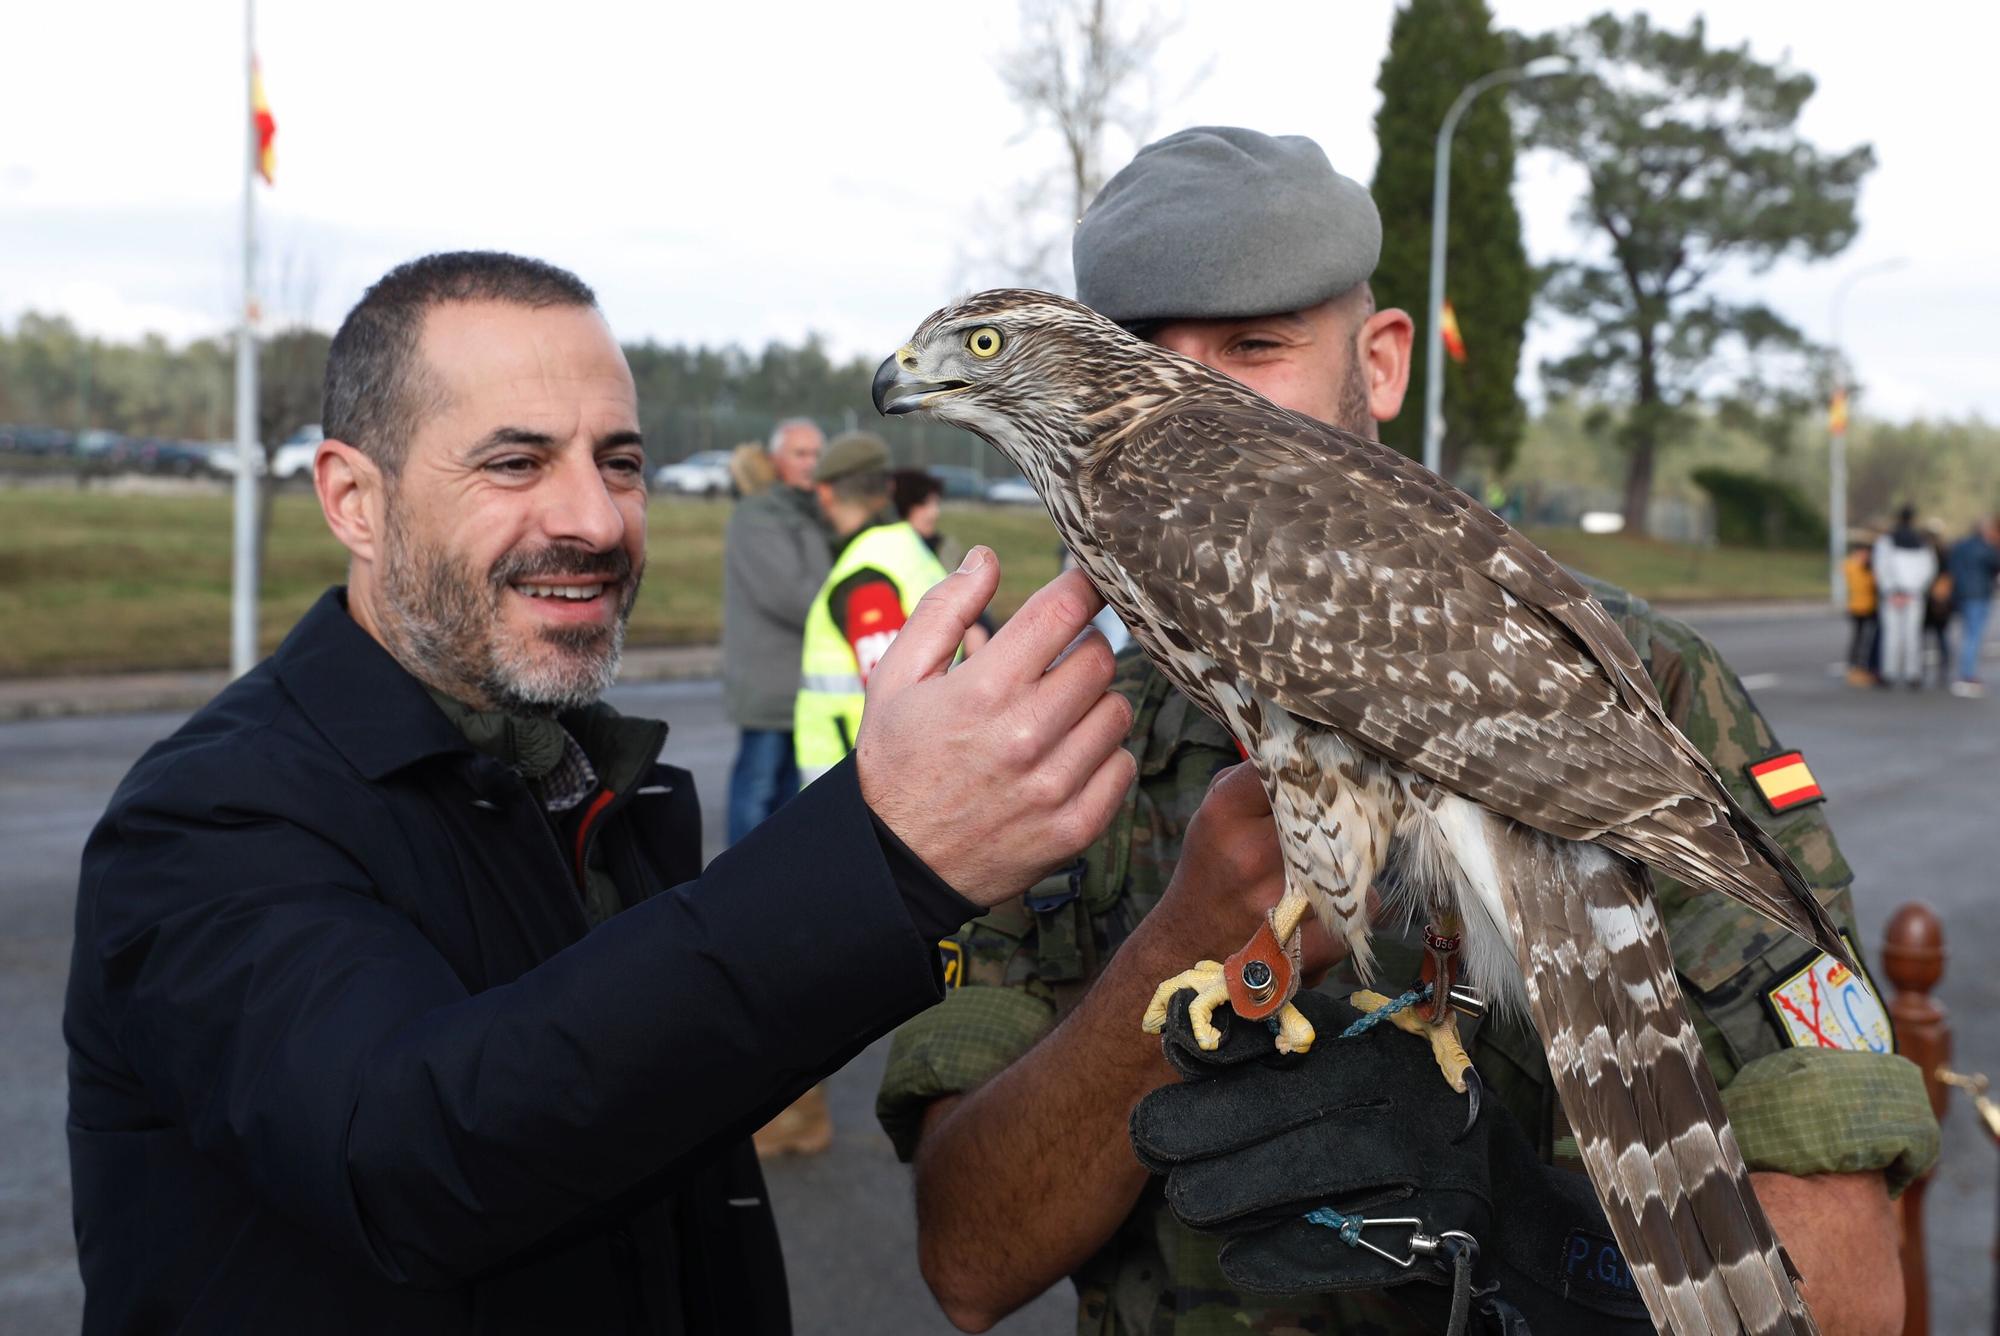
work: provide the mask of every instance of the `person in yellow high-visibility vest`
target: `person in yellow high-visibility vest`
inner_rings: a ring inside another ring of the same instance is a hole
[[[886,444],[873,435],[857,432],[843,435],[828,445],[814,474],[815,492],[835,539],[835,560],[807,615],[802,652],[800,689],[794,710],[794,748],[802,785],[838,764],[852,748],[862,712],[866,680],[922,595],[946,573],[912,525],[897,519],[892,504],[891,458]]]
[[[891,455],[885,443],[871,434],[856,432],[840,436],[826,446],[813,474],[814,494],[834,536],[834,561],[807,613],[803,639],[800,686],[795,702],[793,740],[800,783],[805,786],[840,763],[853,748],[863,710],[865,683],[923,594],[947,574],[927,544],[909,523],[898,519],[892,501]],[[830,1144],[833,1131],[822,1084],[812,1088],[758,1131],[753,1139],[760,1156],[819,1153]]]

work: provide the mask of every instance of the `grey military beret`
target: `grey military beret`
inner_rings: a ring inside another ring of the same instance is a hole
[[[1159,319],[1251,316],[1303,310],[1350,289],[1372,275],[1380,255],[1381,222],[1367,189],[1334,171],[1320,146],[1304,136],[1272,136],[1234,127],[1195,127],[1149,144],[1102,188],[1074,232],[1073,259],[1079,300],[1116,322],[1129,324]]]
[[[815,483],[828,483],[863,473],[888,473],[891,467],[891,456],[887,444],[874,434],[856,431],[842,434],[828,444],[819,458],[813,477]]]

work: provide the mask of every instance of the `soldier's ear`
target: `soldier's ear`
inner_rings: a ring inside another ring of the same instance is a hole
[[[1409,383],[1414,326],[1409,313],[1397,308],[1387,308],[1377,311],[1362,323],[1357,333],[1354,354],[1363,372],[1371,416],[1378,422],[1394,419],[1401,411]]]

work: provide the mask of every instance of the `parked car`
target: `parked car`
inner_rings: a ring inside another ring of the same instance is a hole
[[[324,432],[320,423],[304,424],[280,445],[272,461],[272,475],[282,482],[296,478],[310,478],[318,447],[324,439]]]
[[[681,461],[660,468],[653,477],[653,485],[657,490],[688,495],[717,496],[729,495],[731,488],[729,462],[732,452],[728,450],[709,450],[699,452]]]
[[[137,456],[140,442],[131,440],[116,432],[104,429],[89,429],[78,434],[75,443],[75,455],[85,473],[94,477],[134,470],[139,467]]]
[[[319,423],[303,425],[281,444],[269,462],[272,474],[280,482],[297,479],[310,480],[313,463],[324,434]],[[234,441],[213,442],[204,447],[209,468],[219,473],[233,477],[237,471],[238,449]],[[267,466],[264,450],[260,443],[253,452],[255,476],[263,477]]]
[[[985,488],[984,498],[990,503],[1012,505],[1036,505],[1041,503],[1041,497],[1025,479],[1017,477],[994,481]]]
[[[114,456],[125,444],[125,438],[117,432],[103,429],[91,429],[78,434],[75,445],[76,453],[87,460]]]
[[[197,443],[176,440],[160,443],[155,456],[155,470],[179,476],[213,477],[214,471],[207,451]]]
[[[13,425],[0,430],[0,443],[11,453],[42,457],[67,457],[76,454],[76,434],[64,429],[35,425]]]
[[[943,486],[943,497],[947,500],[985,500],[986,481],[975,469],[961,466],[934,465],[926,468],[926,472],[938,479]]]
[[[125,443],[121,465],[148,474],[187,478],[209,476],[215,471],[208,451],[201,446],[182,441],[153,438],[129,438]]]
[[[232,440],[211,442],[202,447],[207,455],[209,467],[219,474],[230,477],[236,475],[238,462],[238,445]],[[260,443],[253,450],[253,476],[262,477],[266,468],[263,449]]]

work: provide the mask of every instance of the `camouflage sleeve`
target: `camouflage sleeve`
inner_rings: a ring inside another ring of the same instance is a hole
[[[1237,759],[1228,735],[1178,695],[1134,646],[1121,656],[1114,688],[1134,704],[1134,722],[1126,743],[1138,763],[1138,777],[1111,825],[1072,868],[1060,870],[1023,897],[998,907],[942,943],[948,992],[943,1001],[896,1030],[877,1098],[877,1118],[903,1160],[912,1158],[925,1111],[934,1100],[972,1089],[1011,1065],[1043,1038],[1084,990],[1134,925],[1159,899],[1177,862],[1185,830],[1216,771]]]
[[[903,1024],[894,1034],[876,1102],[876,1115],[901,1160],[908,1162],[914,1155],[924,1113],[934,1100],[973,1089],[1013,1063],[1052,1029],[1057,1018],[1053,997],[1034,969],[1035,946],[1029,912],[1019,899],[1000,906],[941,944],[946,960],[947,993],[942,1001]]]
[[[1882,1171],[1891,1195],[1898,1195],[1937,1161],[1941,1132],[1929,1104],[1919,1069],[1898,1055],[1821,1049],[1787,1048],[1758,1058],[1740,1070],[1724,1092],[1724,1103],[1749,1168],[1797,1175]]]
[[[1795,1174],[1881,1170],[1897,1193],[1936,1159],[1940,1137],[1917,1068],[1893,1052],[1893,1036],[1872,980],[1852,977],[1836,962],[1725,896],[1700,894],[1670,878],[1656,877],[1656,889],[1692,1013],[1746,1161],[1752,1169]],[[1647,663],[1672,720],[1708,756],[1739,803],[1791,856],[1861,956],[1865,954],[1853,913],[1852,876],[1819,802],[1775,813],[1753,782],[1749,767],[1784,750],[1732,670],[1700,634],[1620,591],[1592,584]]]

